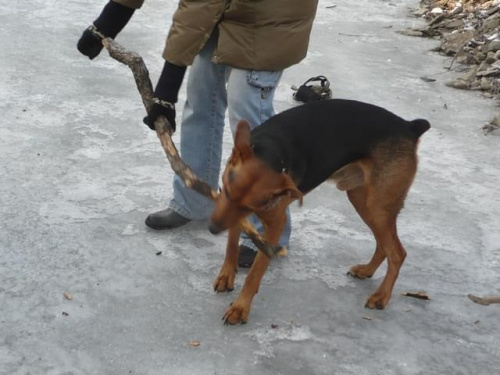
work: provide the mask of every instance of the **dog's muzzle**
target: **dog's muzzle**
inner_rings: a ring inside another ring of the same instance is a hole
[[[220,233],[224,230],[221,224],[213,221],[211,221],[209,225],[209,231],[213,234],[215,235]]]

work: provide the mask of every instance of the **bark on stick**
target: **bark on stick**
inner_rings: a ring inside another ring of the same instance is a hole
[[[485,305],[495,304],[500,303],[500,295],[495,296],[481,297],[476,296],[471,294],[469,294],[468,297],[469,299],[478,304]]]
[[[176,147],[171,139],[172,129],[168,121],[164,116],[160,116],[155,123],[156,132],[170,164],[173,170],[183,181],[186,186],[196,191],[206,197],[213,200],[217,199],[217,193],[204,181],[198,178],[186,163],[181,159]],[[102,42],[112,58],[126,65],[131,69],[145,108],[148,112],[153,103],[154,93],[148,70],[141,56],[134,52],[126,49],[112,39],[108,38],[104,38]],[[240,224],[240,229],[248,235],[259,250],[269,257],[272,257],[282,250],[282,246],[272,246],[266,243],[265,240],[245,218]]]

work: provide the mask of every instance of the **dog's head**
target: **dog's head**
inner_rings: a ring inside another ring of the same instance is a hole
[[[242,119],[237,126],[234,142],[234,147],[225,169],[222,180],[222,190],[215,203],[215,209],[210,221],[210,230],[214,235],[232,226],[237,225],[241,219],[252,213],[256,213],[273,210],[282,199],[286,198],[290,202],[296,199],[302,199],[302,194],[297,188],[295,184],[287,173],[278,173],[263,161],[256,157],[252,148],[250,136],[250,125]]]

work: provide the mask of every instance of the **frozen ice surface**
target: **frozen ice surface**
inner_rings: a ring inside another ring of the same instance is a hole
[[[342,193],[325,184],[305,198],[304,208],[293,207],[294,230],[289,258],[274,261],[254,302],[248,325],[224,327],[220,317],[241,288],[246,272],[238,273],[235,293],[215,295],[210,286],[223,260],[225,236],[210,236],[205,223],[196,223],[172,232],[152,232],[142,223],[149,212],[164,208],[170,196],[172,175],[156,136],[141,123],[144,111],[129,71],[104,54],[92,62],[78,54],[75,44],[84,28],[95,18],[105,2],[33,0],[0,2],[0,198],[0,374],[357,374],[405,375],[422,374],[497,374],[500,367],[500,305],[478,306],[467,299],[467,294],[500,294],[500,172],[499,137],[485,137],[479,129],[493,117],[497,104],[473,92],[453,90],[443,84],[457,73],[443,69],[450,62],[429,51],[438,42],[399,35],[396,31],[423,22],[407,15],[418,1],[398,0],[320,1],[308,58],[286,72],[276,98],[278,111],[293,106],[291,84],[299,85],[313,75],[324,74],[331,80],[334,96],[376,103],[408,119],[423,117],[431,121],[432,129],[421,138],[420,169],[399,222],[401,237],[409,253],[386,311],[364,310],[364,299],[377,288],[385,271],[385,266],[370,280],[353,280],[344,275],[351,265],[368,260],[374,249],[373,239]],[[161,54],[175,1],[148,0],[117,40],[143,55],[155,81],[162,66]],[[404,291],[426,290],[432,301],[423,301],[400,296]],[[231,147],[230,133],[225,133],[225,158]],[[420,76],[433,76],[437,82],[424,82]],[[190,340],[199,340],[200,347],[189,346]],[[73,300],[64,299],[64,291],[72,293]]]

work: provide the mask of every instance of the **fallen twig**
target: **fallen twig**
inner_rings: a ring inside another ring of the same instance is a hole
[[[430,299],[426,293],[422,291],[418,292],[410,292],[402,293],[403,296],[411,297],[424,300],[430,300]]]
[[[487,306],[487,305],[500,303],[500,296],[496,296],[480,297],[470,294],[469,293],[468,297],[471,301],[475,302],[475,303]]]
[[[157,135],[165,152],[173,171],[181,178],[186,186],[196,191],[206,197],[213,200],[217,199],[217,193],[204,181],[198,178],[187,164],[181,159],[177,150],[171,138],[172,133],[172,129],[168,121],[164,116],[160,116],[155,123],[155,127]],[[132,71],[136,84],[144,105],[147,111],[152,107],[154,94],[148,70],[142,58],[139,54],[128,50],[110,38],[105,38],[102,42],[112,58],[128,66]],[[283,254],[283,248],[280,246],[272,246],[266,243],[265,240],[245,218],[240,224],[241,230],[245,232],[259,249],[270,258],[278,253]]]

